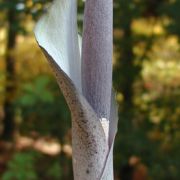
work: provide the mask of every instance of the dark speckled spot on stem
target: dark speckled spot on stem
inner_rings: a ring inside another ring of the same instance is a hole
[[[88,168],[86,171],[86,174],[89,174],[90,172]]]

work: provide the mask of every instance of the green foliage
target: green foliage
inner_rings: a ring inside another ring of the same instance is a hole
[[[60,164],[57,162],[56,162],[53,164],[52,165],[48,171],[47,170],[47,175],[53,179],[55,180],[56,178],[57,180],[61,178],[62,174],[62,170]]]
[[[8,165],[8,169],[3,175],[2,180],[26,180],[36,180],[38,179],[37,176],[34,165],[35,163],[35,158],[34,153],[24,152],[21,152],[14,154],[13,159],[9,161],[7,167]]]
[[[166,23],[166,26],[169,33],[178,35],[179,37],[180,33],[180,26],[179,24],[180,14],[179,10],[180,6],[180,1],[178,0],[172,1],[168,0],[170,1],[165,1],[163,5],[162,7],[161,5],[160,11],[162,14],[163,15],[168,17],[169,19],[169,23]]]
[[[36,131],[42,134],[57,136],[59,138],[63,141],[65,133],[66,133],[70,126],[70,114],[68,108],[62,95],[59,91],[59,88],[56,83],[55,79],[47,75],[43,75],[36,77],[33,81],[22,84],[19,95],[15,101],[15,105],[21,112],[23,119],[25,119],[21,126],[21,132],[25,133],[31,131]]]
[[[34,82],[24,84],[22,88],[22,92],[25,92],[22,94],[23,95],[19,97],[18,102],[21,106],[33,106],[39,103],[39,102],[44,103],[50,103],[54,102],[54,97],[52,93],[48,90],[48,86],[50,83],[50,78],[47,76],[39,76],[38,78],[33,81]]]
[[[62,168],[59,161],[59,158],[48,158],[45,156],[39,154],[39,153],[32,151],[27,151],[25,152],[17,152],[13,155],[12,159],[8,162],[7,167],[7,171],[3,174],[2,179],[3,180],[30,180],[49,179],[57,180],[61,179],[62,175]],[[46,167],[46,171],[45,169]]]

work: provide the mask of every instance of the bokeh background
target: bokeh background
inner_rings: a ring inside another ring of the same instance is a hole
[[[114,87],[117,93],[117,101],[119,105],[119,130],[116,139],[114,154],[114,164],[115,176],[117,180],[180,180],[180,174],[180,54],[180,0],[114,0],[114,53],[113,64],[114,68],[113,79]],[[0,179],[5,180],[72,180],[71,152],[71,123],[69,111],[45,58],[36,43],[33,33],[33,28],[40,15],[45,12],[51,0],[0,0]],[[80,35],[82,32],[83,8],[84,2],[78,0],[78,21]]]

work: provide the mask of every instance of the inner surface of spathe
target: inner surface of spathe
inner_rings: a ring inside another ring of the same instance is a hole
[[[108,143],[109,129],[109,120],[108,120],[105,118],[101,118],[100,121],[102,125],[105,135],[105,136]]]

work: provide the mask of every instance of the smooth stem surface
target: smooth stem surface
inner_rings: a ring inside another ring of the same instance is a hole
[[[113,4],[112,0],[86,0],[85,8],[84,21],[82,52],[82,87],[83,93],[97,114],[99,118],[105,118],[109,119],[110,111],[111,94],[112,80],[112,23],[113,23],[112,19],[113,13],[112,4]]]

